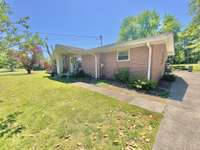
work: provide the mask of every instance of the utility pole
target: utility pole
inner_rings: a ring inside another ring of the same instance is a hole
[[[100,43],[100,47],[102,47],[103,43],[103,36],[101,34],[99,37]]]

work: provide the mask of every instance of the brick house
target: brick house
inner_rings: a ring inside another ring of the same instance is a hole
[[[129,69],[129,72],[134,75],[138,75],[152,80],[157,81],[161,78],[164,72],[165,64],[167,57],[174,54],[174,41],[172,32],[150,37],[136,40],[123,42],[119,42],[107,45],[100,47],[89,49],[84,49],[70,46],[60,45],[56,45],[54,52],[54,56],[56,57],[57,69],[57,74],[64,74],[62,73],[69,74],[75,72],[79,67],[76,62],[79,62],[83,71],[88,74],[96,78],[98,78],[102,76],[106,78],[112,79],[115,73],[120,69],[125,68]]]

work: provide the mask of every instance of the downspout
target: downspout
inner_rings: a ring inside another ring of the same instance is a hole
[[[147,79],[150,80],[151,78],[151,68],[152,64],[151,66],[152,58],[152,48],[149,42],[145,43],[147,44],[149,54],[148,52],[148,66]]]

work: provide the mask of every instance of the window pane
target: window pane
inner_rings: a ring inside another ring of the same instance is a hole
[[[129,55],[128,51],[120,51],[122,52],[118,52],[118,60],[128,60],[128,53]]]

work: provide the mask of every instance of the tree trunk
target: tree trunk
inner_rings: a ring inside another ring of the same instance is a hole
[[[27,69],[27,73],[30,74],[31,74],[31,69]]]

